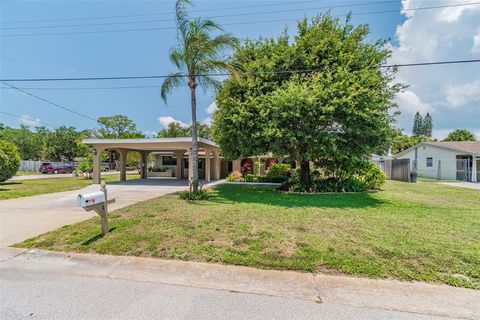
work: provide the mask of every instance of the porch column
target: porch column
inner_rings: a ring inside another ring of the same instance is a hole
[[[471,181],[473,182],[477,182],[477,160],[478,158],[474,156],[472,156],[472,160],[473,160],[472,164]]]
[[[236,159],[238,160],[233,160],[232,163],[232,170],[235,171],[240,171],[241,167],[241,159]]]
[[[92,172],[93,178],[93,184],[100,184],[101,182],[101,154],[103,150],[103,149],[96,147],[92,150],[93,154],[93,168]]]
[[[188,179],[190,182],[192,178],[193,180],[193,159],[192,154],[190,149],[188,152]]]
[[[140,169],[140,174],[141,174],[140,178],[143,179],[147,179],[147,175],[148,167],[147,169],[148,156],[150,152],[146,151],[141,151],[140,154],[141,158]]]
[[[210,181],[211,173],[211,162],[210,149],[205,149],[205,179],[208,183]]]
[[[183,174],[182,161],[185,151],[175,151],[174,153],[177,160],[176,169],[176,179],[182,179]]]
[[[214,172],[213,179],[216,180],[220,179],[220,175],[221,165],[219,156],[219,152],[220,151],[217,150],[213,151],[213,160]]]
[[[121,149],[123,150],[118,150],[120,157],[120,164],[119,162],[120,168],[120,181],[126,181],[126,168],[127,160],[128,150],[125,150]]]

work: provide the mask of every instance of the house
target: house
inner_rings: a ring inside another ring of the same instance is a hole
[[[453,180],[459,180],[473,182],[480,182],[480,141],[450,141],[448,142],[423,142],[415,145],[395,155],[395,159],[410,159],[411,167],[412,172],[417,172],[418,176],[438,179]]]
[[[101,180],[101,154],[103,151],[114,150],[118,152],[120,156],[119,164],[117,168],[120,172],[120,181],[126,181],[126,165],[128,152],[138,152],[140,156],[140,174],[142,179],[147,179],[149,176],[149,167],[168,172],[170,176],[179,179],[188,179],[194,174],[191,166],[192,156],[190,152],[192,141],[191,137],[179,137],[177,138],[133,139],[84,139],[83,143],[93,146],[93,184],[99,184]],[[248,172],[255,173],[263,173],[272,163],[283,160],[283,158],[276,158],[270,155],[260,157],[241,159],[230,161],[221,157],[219,146],[208,139],[198,138],[198,163],[199,179],[208,181],[227,177],[233,171],[241,171],[242,168]],[[148,163],[149,155],[154,157],[153,163]]]

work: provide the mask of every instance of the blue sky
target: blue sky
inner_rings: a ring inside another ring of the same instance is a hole
[[[173,18],[174,1],[17,1],[1,2],[0,78],[29,78],[111,76],[166,74],[176,70],[168,58],[168,52],[175,44],[175,30],[150,30],[126,32],[100,32],[124,29],[143,29],[173,27],[173,21],[136,23],[147,20],[167,20]],[[405,23],[416,18],[400,12],[402,5],[401,1],[368,5],[357,5],[373,0],[343,1],[323,0],[313,1],[220,1],[196,0],[191,16],[230,16],[214,18],[229,32],[240,38],[279,35],[287,25],[292,33],[295,29],[295,20],[305,16],[310,17],[323,11],[320,6],[358,4],[349,8],[331,9],[332,15],[342,15],[350,10],[354,13],[395,10],[391,13],[353,16],[352,23],[369,23],[372,32],[371,39],[391,38],[396,61],[425,60],[436,59],[436,56],[405,56],[405,45],[398,38],[398,28],[408,29]],[[160,99],[159,88],[162,80],[151,80],[11,83],[21,88],[83,88],[121,86],[153,86],[139,89],[53,90],[28,89],[28,91],[94,118],[105,115],[124,114],[133,119],[142,131],[155,132],[163,128],[158,118],[175,119],[184,123],[190,123],[189,95],[186,88],[177,90],[171,94],[167,105]],[[398,125],[410,131],[412,110],[430,111],[439,124],[436,129],[439,136],[451,128],[461,126],[480,132],[477,110],[469,104],[478,102],[473,94],[472,101],[459,101],[454,92],[476,92],[477,79],[480,91],[480,80],[475,68],[469,67],[461,72],[473,72],[466,82],[448,84],[442,91],[453,93],[442,98],[435,96],[422,96],[426,91],[422,86],[400,97],[401,111],[405,111]],[[80,129],[95,127],[95,122],[59,109],[14,90],[2,88],[0,102],[2,111],[18,114],[49,124],[74,126]],[[198,118],[202,120],[209,117],[207,109],[214,99],[211,91],[204,94],[200,90],[198,101]],[[446,115],[461,110],[469,110],[464,120],[452,124],[442,117],[444,107]],[[480,25],[474,18],[479,18],[479,11],[473,10],[457,13],[450,14],[458,16],[454,23],[465,16],[472,18],[473,27],[478,26],[480,44]],[[34,124],[26,120],[21,120],[1,114],[1,121],[12,126],[17,126],[21,123]],[[441,1],[412,1],[403,3],[403,7],[420,7],[436,4]],[[80,34],[22,36],[7,36],[15,34],[52,33],[69,33],[73,32],[91,32]],[[456,59],[479,57],[473,47],[467,55],[459,49]],[[418,78],[409,72],[401,75],[403,81],[414,82]],[[81,20],[87,18],[136,15],[132,17]],[[418,30],[408,30],[408,35],[400,34],[404,41]],[[97,24],[97,25],[64,28],[58,26]],[[257,23],[262,20],[284,20],[279,22]],[[447,101],[441,108],[437,100]],[[9,23],[15,21],[33,21],[37,22]],[[458,35],[460,40],[466,35]],[[429,79],[421,79],[427,84]],[[424,69],[415,71],[424,73]],[[271,11],[288,11],[275,13]],[[429,15],[422,13],[424,18]]]

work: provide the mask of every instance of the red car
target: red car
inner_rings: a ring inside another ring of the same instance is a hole
[[[44,162],[40,167],[39,171],[45,174],[49,174],[51,173],[55,174],[64,173],[70,173],[74,170],[73,166],[67,163],[57,162]]]

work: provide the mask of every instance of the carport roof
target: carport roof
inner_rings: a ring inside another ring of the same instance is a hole
[[[160,147],[163,145],[172,145],[177,143],[184,146],[187,142],[189,145],[192,141],[192,137],[177,137],[175,138],[156,138],[134,139],[86,139],[82,140],[83,143],[92,145],[96,145],[105,147],[126,146],[137,147],[157,145]],[[211,141],[207,139],[202,138],[198,138],[199,145],[209,147],[218,148],[218,145]]]

